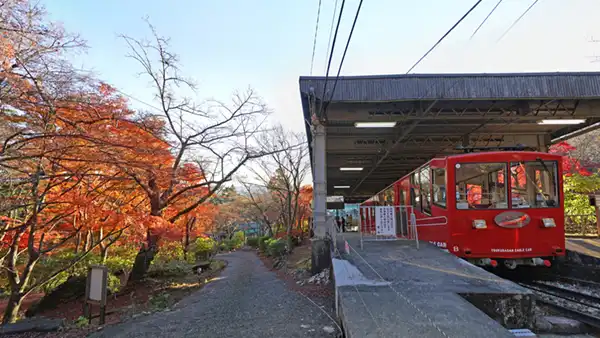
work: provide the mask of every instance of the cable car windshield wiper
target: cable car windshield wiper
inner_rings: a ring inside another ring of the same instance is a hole
[[[537,161],[543,166],[544,170],[548,172],[550,175],[552,179],[553,177],[552,173],[549,169],[543,160],[539,158],[536,158],[536,162]]]

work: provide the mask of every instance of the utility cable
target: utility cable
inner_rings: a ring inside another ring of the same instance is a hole
[[[479,0],[456,22],[431,48],[411,67],[410,67],[406,74],[408,74],[426,57],[449,35],[474,9],[483,1]]]
[[[497,3],[480,24],[473,33],[470,38],[471,39],[474,37],[479,30],[485,23],[498,7],[502,2],[504,0],[499,0]]]
[[[323,93],[321,97],[324,99],[325,97],[329,74],[330,69],[336,42],[340,24],[343,13],[344,6],[345,4],[345,0],[342,0],[342,2],[335,31],[332,44],[328,62],[325,78],[323,89]],[[319,114],[317,115],[319,118],[322,116],[323,110],[323,104],[321,104],[321,109],[319,110]]]
[[[315,31],[313,45],[311,61],[310,70],[310,75],[312,75],[314,66],[315,55],[317,39],[319,26],[320,14],[321,10],[322,0],[319,0],[318,5],[318,9],[317,14]]]
[[[357,20],[358,19],[363,2],[363,0],[361,0],[358,7],[349,35],[344,51],[338,70],[331,93],[329,100],[326,101],[325,112],[327,107],[333,98],[334,93],[338,82],[343,64],[347,53],[352,36],[354,31]]]
[[[331,46],[333,34],[333,28],[335,23],[335,19],[337,11],[338,4],[338,0],[335,0],[334,9],[332,16],[330,27],[329,37],[328,40],[328,44],[325,57],[326,57],[326,59],[329,54]],[[326,70],[326,66],[325,64],[324,73]]]
[[[497,41],[498,42],[517,24],[538,2],[539,0],[535,0],[513,23],[511,25],[501,36]]]

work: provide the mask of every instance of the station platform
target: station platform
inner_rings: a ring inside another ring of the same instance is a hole
[[[565,240],[566,248],[567,250],[599,259],[600,259],[600,238],[566,238]]]
[[[336,286],[337,309],[347,337],[515,337],[508,329],[531,327],[533,312],[532,295],[530,291],[463,261],[425,242],[417,249],[414,241],[393,241],[365,242],[361,251],[359,234],[338,234],[338,249],[341,255],[333,259],[333,269]],[[344,238],[349,243],[350,253],[345,253]]]

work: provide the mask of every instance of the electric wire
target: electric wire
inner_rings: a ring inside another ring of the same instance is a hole
[[[363,0],[361,0],[358,6],[357,10],[351,29],[342,57],[340,64],[333,86],[329,100],[325,101],[325,113],[327,107],[333,98],[335,91],[340,75],[341,71],[351,40],[360,12],[361,8],[362,8]]]
[[[326,71],[325,79],[323,87],[323,93],[321,97],[325,98],[326,91],[330,69],[336,42],[337,41],[337,37],[345,3],[345,0],[342,0],[342,2],[335,31],[333,39],[330,53]],[[323,112],[323,105],[320,106],[318,117],[322,117]]]
[[[334,8],[331,21],[327,48],[325,58],[329,55],[332,41],[333,33],[333,28],[335,23],[335,19],[337,11],[338,4],[338,0],[335,0]],[[327,65],[325,63],[324,68],[324,73],[326,70]]]
[[[474,9],[483,1],[479,0],[456,22],[431,48],[411,67],[410,67],[406,74],[408,74],[426,57],[449,35]]]
[[[473,33],[470,38],[471,39],[474,37],[479,30],[485,23],[490,17],[502,2],[504,0],[499,0],[497,3],[480,24]]]
[[[315,56],[317,39],[319,26],[320,14],[321,10],[322,0],[319,0],[318,4],[318,8],[316,20],[316,25],[315,29],[313,45],[311,61],[310,70],[310,74],[311,76],[313,72]]]
[[[497,41],[498,42],[506,35],[507,35],[510,30],[530,11],[538,2],[540,0],[536,0],[517,18],[511,25],[500,37]]]

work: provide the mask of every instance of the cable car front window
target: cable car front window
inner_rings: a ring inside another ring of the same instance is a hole
[[[557,161],[545,161],[539,160],[534,162],[512,162],[510,171],[511,177],[511,198],[512,208],[550,208],[559,206],[558,196],[557,171]]]
[[[456,193],[457,197],[456,204],[456,209],[504,209],[508,208],[507,201],[507,188],[504,183],[504,179],[507,167],[505,163],[460,163],[456,165]]]

